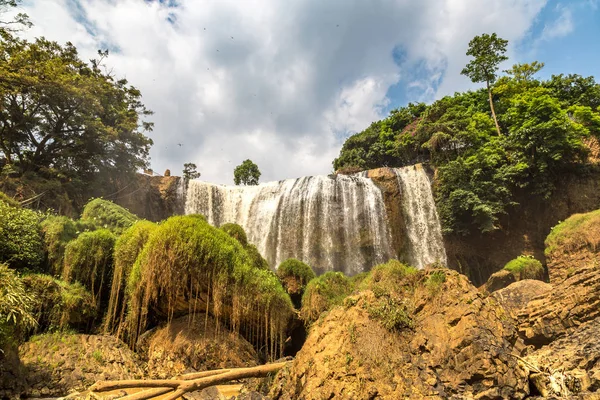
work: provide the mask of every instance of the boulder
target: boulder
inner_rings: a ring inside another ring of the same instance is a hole
[[[179,318],[143,336],[144,344],[139,347],[140,351],[146,354],[148,374],[149,378],[166,379],[179,374],[224,368],[249,367],[258,365],[258,357],[252,345],[239,335],[231,332],[210,317],[206,321],[205,314],[198,314],[194,317],[190,315]]]
[[[483,285],[482,289],[488,293],[492,293],[496,291],[507,287],[516,281],[515,275],[507,270],[503,269],[498,271],[491,275],[487,282]]]
[[[506,287],[493,292],[491,296],[501,304],[508,311],[512,314],[515,315],[526,305],[533,299],[546,294],[552,289],[552,285],[538,280],[528,279],[512,283]]]
[[[518,329],[526,344],[540,347],[568,335],[584,322],[595,319],[600,316],[600,267],[579,269],[576,273],[559,284],[553,285],[553,289],[540,296],[534,298],[517,313]]]
[[[419,284],[405,300],[411,315],[401,315],[395,310],[377,308],[378,299],[375,293],[369,290],[347,299],[344,306],[338,306],[322,317],[312,326],[305,344],[290,368],[282,370],[275,379],[269,396],[275,399],[297,399],[349,398],[366,399],[434,398],[524,398],[528,393],[527,371],[519,365],[513,353],[514,344],[518,339],[513,320],[497,302],[485,296],[469,283],[467,278],[453,271],[447,271],[445,281],[438,287]],[[388,323],[402,317],[404,329]],[[416,280],[425,281],[425,272],[420,271]],[[382,310],[386,315],[385,319],[381,319]]]

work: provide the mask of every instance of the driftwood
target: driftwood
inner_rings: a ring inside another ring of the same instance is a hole
[[[262,365],[256,367],[224,369],[180,375],[172,379],[160,380],[133,380],[111,381],[99,381],[90,387],[90,392],[104,392],[122,389],[145,388],[146,390],[125,396],[120,400],[147,400],[159,396],[168,395],[162,400],[174,400],[187,393],[204,389],[208,387],[217,385],[240,379],[249,378],[263,377],[278,371],[290,363],[286,361],[278,363]]]

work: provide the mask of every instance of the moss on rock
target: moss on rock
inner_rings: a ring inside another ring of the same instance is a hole
[[[353,287],[348,277],[340,272],[334,272],[330,271],[314,279],[309,282],[302,297],[302,306],[300,312],[300,317],[308,326],[316,321],[322,313],[329,310],[336,305],[341,305],[346,297],[352,293]]]
[[[90,221],[102,228],[108,229],[114,233],[119,234],[121,233],[135,223],[139,218],[124,208],[110,201],[98,198],[88,202],[84,208],[81,219],[85,221]]]
[[[519,280],[530,279],[543,280],[544,274],[544,268],[540,261],[536,260],[533,256],[528,256],[522,255],[508,262],[504,267],[504,269],[512,273],[518,281]]]

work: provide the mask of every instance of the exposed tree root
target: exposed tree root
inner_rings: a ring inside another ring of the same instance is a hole
[[[164,400],[174,400],[186,393],[197,391],[209,387],[225,383],[234,380],[249,378],[263,377],[278,371],[290,363],[286,361],[278,363],[262,365],[256,367],[244,368],[224,369],[181,375],[169,380],[133,380],[111,381],[99,381],[90,387],[90,392],[104,392],[122,389],[143,388],[148,389],[124,397],[120,400],[146,400],[167,394]]]

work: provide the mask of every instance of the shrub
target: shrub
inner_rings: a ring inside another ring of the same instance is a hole
[[[32,295],[27,291],[23,282],[16,272],[8,267],[5,263],[0,265],[0,350],[17,342],[25,330],[30,329],[36,325],[36,321],[31,310],[31,305],[34,299]]]
[[[18,207],[13,207],[4,201],[0,201],[0,262],[4,262],[17,269],[37,269],[43,261],[43,243],[39,224],[42,217],[40,213],[30,210]]]
[[[135,223],[139,218],[124,208],[110,201],[99,199],[92,199],[84,208],[82,215],[82,220],[87,221],[91,221],[98,226],[109,230],[117,234],[121,233]]]
[[[446,275],[444,269],[440,269],[434,271],[429,275],[425,281],[424,285],[429,291],[433,293],[437,293],[440,289],[443,284],[446,280]]]
[[[112,277],[113,255],[113,251],[116,238],[114,234],[105,228],[95,231],[82,233],[78,238],[68,243],[65,250],[64,263],[62,277],[67,283],[80,282],[86,289],[90,291],[94,299],[96,306],[100,306],[101,302],[107,301],[108,295],[108,288]]]
[[[230,236],[234,238],[240,242],[244,247],[248,245],[247,235],[244,230],[240,225],[233,223],[226,223],[219,228]]]
[[[306,286],[310,281],[316,277],[315,273],[310,266],[296,259],[290,258],[280,264],[277,270],[277,274],[283,285],[290,295],[303,293]]]
[[[504,269],[510,271],[514,275],[517,280],[529,279],[533,279],[542,280],[544,275],[544,269],[540,261],[536,260],[533,256],[526,256],[522,255],[508,262],[504,267]]]
[[[245,248],[251,263],[256,269],[270,270],[270,267],[268,263],[262,256],[259,252],[257,248],[252,244],[248,243],[248,244]]]
[[[94,230],[95,226],[88,222],[80,221],[76,221],[64,216],[54,216],[52,215],[45,218],[41,223],[41,228],[48,267],[48,271],[54,275],[59,275],[62,271],[65,248],[68,242],[75,239],[81,232]]]
[[[574,214],[566,220],[554,227],[546,239],[545,243],[546,247],[545,252],[546,256],[552,256],[553,253],[568,253],[579,249],[583,247],[588,247],[595,251],[600,247],[600,210],[596,210],[585,214]]]
[[[130,274],[138,256],[142,250],[152,232],[156,229],[157,225],[149,221],[143,220],[137,222],[125,231],[116,241],[114,253],[114,270],[111,287],[111,292],[105,324],[105,331],[114,333],[115,329],[118,329],[117,336],[121,335],[122,322],[124,322],[126,306],[128,299],[126,288]],[[135,279],[139,282],[139,277]]]
[[[17,208],[20,208],[21,206],[20,202],[7,195],[6,193],[2,192],[0,192],[0,202],[4,202],[10,206]]]
[[[416,268],[404,264],[396,260],[392,259],[386,263],[375,266],[370,272],[368,276],[361,281],[360,286],[360,290],[371,290],[378,297],[382,295],[403,295],[403,289],[414,286],[414,280],[418,271]]]
[[[349,278],[340,272],[334,272],[330,271],[310,281],[306,287],[302,300],[302,306],[300,312],[300,317],[305,323],[309,325],[316,321],[322,313],[329,310],[337,305],[341,305],[346,297],[352,292],[353,288]]]
[[[39,333],[75,329],[81,330],[86,328],[96,315],[96,306],[92,295],[78,282],[70,284],[47,275],[37,274],[31,274],[22,278],[28,292],[34,294],[34,300],[31,304],[33,313],[39,324],[29,332],[35,334]]]
[[[131,296],[128,315],[132,341],[148,326],[149,310],[154,310],[156,319],[170,319],[178,315],[203,311],[211,312],[217,325],[224,319],[233,331],[244,333],[251,342],[257,345],[261,343],[269,349],[268,353],[273,356],[281,349],[287,322],[292,312],[291,302],[277,278],[271,271],[257,269],[252,265],[251,260],[243,246],[224,231],[211,226],[201,218],[186,216],[170,217],[154,230],[136,261],[128,281],[128,290]],[[279,344],[275,345],[275,339],[279,339]]]

